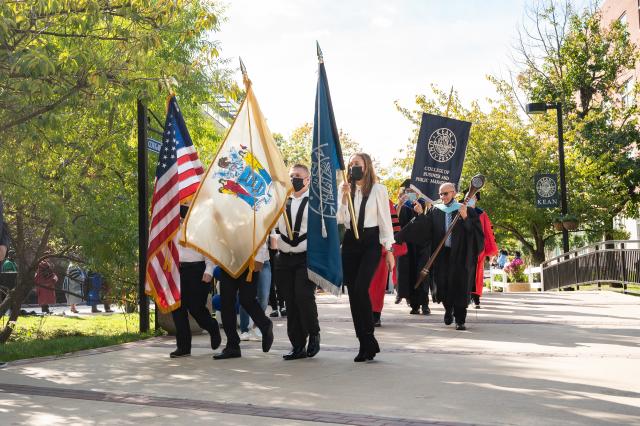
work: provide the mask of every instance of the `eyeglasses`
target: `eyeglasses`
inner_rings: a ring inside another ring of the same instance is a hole
[[[446,191],[448,192],[443,192],[439,193],[439,196],[445,196],[450,193],[455,192],[453,191]]]

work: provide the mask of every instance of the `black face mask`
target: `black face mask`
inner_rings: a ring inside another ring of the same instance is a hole
[[[304,178],[294,177],[290,179],[292,180],[291,181],[295,192],[297,192],[303,189],[305,185],[304,182]]]
[[[350,169],[350,181],[353,182],[357,181],[363,178],[363,168],[360,166],[352,166]]]

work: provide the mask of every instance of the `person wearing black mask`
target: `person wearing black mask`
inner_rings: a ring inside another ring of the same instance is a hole
[[[292,360],[315,356],[320,348],[320,331],[315,294],[315,285],[308,279],[307,266],[307,243],[306,238],[308,214],[309,185],[310,177],[309,169],[304,164],[296,164],[289,170],[294,192],[287,202],[286,209],[286,216],[280,217],[276,230],[279,237],[277,243],[279,251],[276,258],[275,277],[284,294],[287,311],[287,333],[293,349],[283,356],[284,360]],[[288,234],[286,220],[290,221],[289,226],[293,233],[293,239]]]
[[[343,281],[347,288],[355,331],[360,343],[359,352],[353,361],[360,362],[372,360],[380,350],[378,343],[374,335],[374,325],[371,301],[369,295],[369,287],[380,259],[381,246],[384,246],[387,251],[385,260],[390,271],[394,269],[395,263],[392,248],[394,240],[387,188],[378,183],[370,156],[364,153],[358,153],[350,156],[348,181],[342,184],[339,195],[340,204],[337,215],[337,221],[346,227],[342,248]],[[348,206],[348,197],[352,198],[359,239],[355,238]]]

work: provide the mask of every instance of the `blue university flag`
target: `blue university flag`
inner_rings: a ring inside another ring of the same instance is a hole
[[[344,171],[344,163],[336,124],[331,101],[326,73],[321,52],[318,45],[319,73],[317,87],[312,151],[311,158],[311,176],[307,232],[307,255],[308,275],[310,280],[324,289],[334,294],[338,294],[342,283],[342,267],[340,249],[340,243],[336,215],[338,208],[336,174],[339,169]]]

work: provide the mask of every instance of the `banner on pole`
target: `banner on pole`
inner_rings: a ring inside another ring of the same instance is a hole
[[[471,123],[446,117],[423,113],[411,178],[411,186],[431,200],[437,200],[440,185],[447,183],[458,184],[461,176],[470,131]]]
[[[534,177],[534,185],[536,197],[536,208],[554,208],[559,207],[559,200],[558,181],[557,174],[550,174],[536,174]]]

